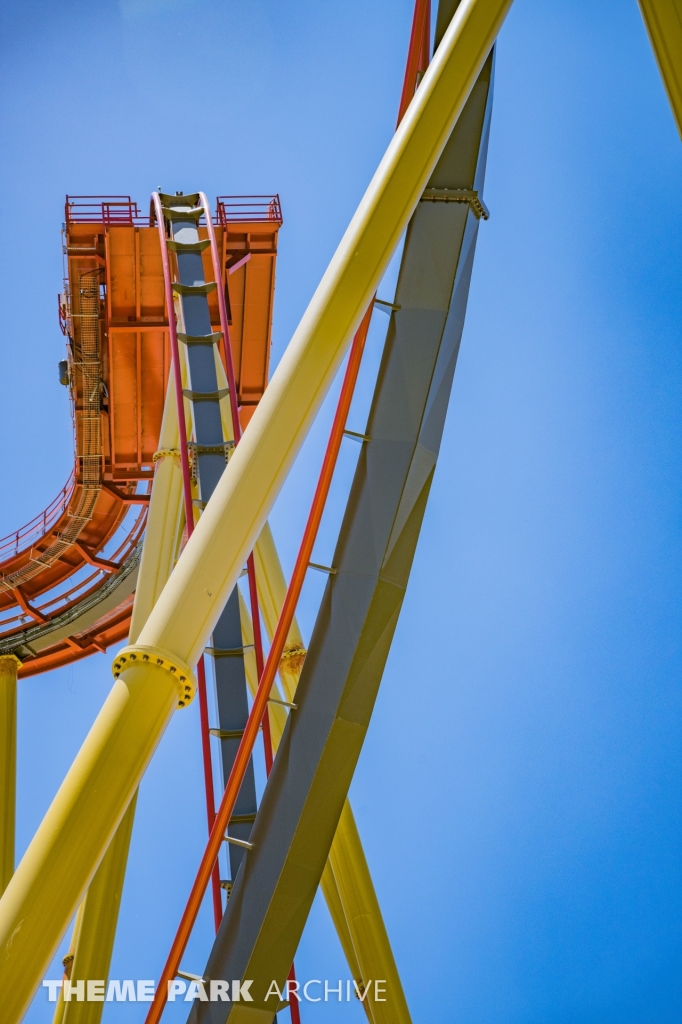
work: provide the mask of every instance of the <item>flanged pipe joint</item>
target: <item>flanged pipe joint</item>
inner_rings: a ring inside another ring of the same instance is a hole
[[[149,645],[130,645],[121,650],[114,661],[112,667],[114,678],[118,679],[125,671],[138,666],[150,667],[170,674],[178,690],[178,709],[187,706],[193,699],[196,692],[196,679],[192,671],[184,662],[160,648]]]

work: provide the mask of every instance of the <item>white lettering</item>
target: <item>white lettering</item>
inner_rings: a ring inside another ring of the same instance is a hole
[[[385,993],[386,980],[375,980],[375,1001],[386,1001],[386,998],[381,998],[380,993],[380,985],[382,994]]]
[[[137,1001],[152,1002],[154,997],[155,986],[153,980],[137,980]]]
[[[175,980],[167,982],[168,1001],[174,1002],[176,998],[176,995],[180,995],[184,994],[187,988],[186,982],[180,979],[175,979]]]
[[[222,980],[210,980],[210,1001],[229,1001],[229,996],[228,992],[229,986],[229,982]]]
[[[64,1001],[70,1002],[74,993],[77,1001],[84,1001],[85,997],[85,980],[80,980],[74,983],[67,979],[64,979],[63,990]]]
[[[303,994],[307,1001],[317,1002],[321,1001],[321,997],[314,998],[308,994],[308,989],[310,985],[315,984],[323,984],[319,979],[313,979],[306,982],[303,988]]]
[[[300,1002],[302,998],[298,995],[299,987],[299,982],[295,980],[287,980],[285,984],[285,994],[284,998],[290,1002],[292,994],[296,997],[297,1001]]]
[[[342,982],[340,979],[338,984],[338,988],[331,987],[330,988],[326,979],[324,983],[325,989],[324,1001],[328,1001],[329,994],[333,992],[338,994],[338,1001],[342,1001]]]
[[[243,981],[241,982],[232,980],[232,1001],[238,1001],[242,999],[249,1002],[253,1001],[249,991],[252,984],[252,980]]]
[[[56,1002],[57,998],[57,991],[61,988],[63,983],[62,979],[54,980],[47,979],[43,981],[43,987],[48,987],[48,1000],[51,1002]]]
[[[350,1001],[351,996],[350,993],[350,980],[347,980],[346,985],[346,1001]]]
[[[105,980],[87,980],[87,1001],[104,1002],[105,986]]]
[[[362,1002],[363,1002],[371,985],[371,980],[366,983],[362,984],[358,987],[357,983],[354,979],[353,983],[356,997]]]
[[[204,986],[203,980],[199,980],[197,981],[191,981],[188,988],[184,1001],[192,1001],[198,997],[202,1002],[209,1001]]]
[[[131,980],[124,980],[122,984],[117,980],[111,980],[108,987],[106,1001],[136,1001],[134,982]]]
[[[265,998],[266,1002],[271,995],[276,995],[281,1003],[284,999],[284,995],[279,989],[275,980],[274,979],[271,983]]]

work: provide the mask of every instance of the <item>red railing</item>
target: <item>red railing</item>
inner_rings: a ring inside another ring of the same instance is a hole
[[[126,225],[149,226],[149,218],[141,214],[137,204],[128,196],[67,196],[65,203],[65,220],[67,224],[76,223],[101,223],[105,225]]]
[[[65,203],[65,224],[85,223],[102,224],[108,226],[153,226],[153,220],[148,216],[141,213],[137,203],[128,196],[67,196]],[[222,196],[217,198],[216,215],[213,220],[217,227],[235,223],[271,223],[281,226],[283,222],[281,206],[279,195],[272,196]]]
[[[16,556],[21,551],[31,547],[48,532],[52,525],[59,519],[66,509],[72,496],[75,484],[74,471],[60,493],[43,512],[18,530],[0,539],[0,564]]]
[[[279,195],[272,196],[222,196],[217,198],[217,222],[219,226],[225,226],[229,223],[261,223],[266,222],[282,224],[283,220]]]

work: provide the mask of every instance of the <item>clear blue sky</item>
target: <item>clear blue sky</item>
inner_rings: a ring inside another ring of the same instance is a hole
[[[516,0],[499,42],[486,201],[493,215],[482,225],[466,329],[436,478],[406,602],[351,796],[416,1024],[678,1024],[682,1010],[682,631],[681,179],[682,150],[634,0]],[[1,395],[2,535],[33,517],[58,493],[71,469],[72,441],[66,393],[57,382],[56,364],[64,350],[55,312],[61,274],[60,231],[64,193],[130,193],[144,207],[153,188],[220,193],[281,192],[284,212],[276,298],[274,360],[279,359],[391,135],[411,19],[411,0],[287,0],[26,1],[0,9],[3,233],[0,298],[3,313]],[[153,978],[161,968],[203,845],[204,827],[196,707],[176,716],[143,784],[112,972],[114,977]],[[20,684],[18,846],[23,852],[110,686],[111,653]],[[329,417],[327,406],[272,517],[285,562],[292,564]],[[296,961],[302,977],[348,977],[323,904],[315,905]],[[304,1005],[304,1024],[361,1023],[359,1006]],[[317,554],[330,552],[353,453],[345,456]],[[361,428],[382,338],[377,316],[353,421]],[[200,972],[210,940],[210,916],[203,915],[185,959],[185,969]],[[107,1005],[104,1024],[142,1022],[142,1006]],[[309,634],[318,584],[311,580],[300,615]],[[47,1024],[52,1011],[40,993],[26,1020]]]

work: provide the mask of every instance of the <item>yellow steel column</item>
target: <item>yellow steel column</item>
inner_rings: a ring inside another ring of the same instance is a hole
[[[331,911],[334,901],[332,882],[339,894],[347,928],[363,983],[368,986],[366,1000],[374,1024],[410,1024],[411,1018],[379,904],[349,801],[346,799],[322,878],[322,889]],[[375,1000],[375,987],[368,983],[377,979],[386,980],[386,988],[391,994],[391,1002]]]
[[[269,638],[272,639],[284,601],[287,586],[269,525],[266,521],[255,545],[254,556],[259,604]],[[296,618],[293,618],[280,664],[279,672],[287,700],[292,701],[297,686],[306,652]]]
[[[154,458],[155,472],[142,557],[131,622],[130,641],[135,641],[155,602],[172,571],[184,522],[177,414],[174,392],[171,387],[167,392],[158,448]],[[135,793],[83,900],[76,917],[70,951],[73,957],[70,970],[70,980],[108,980],[137,800]],[[103,1003],[74,1001],[64,1003],[61,990],[52,1024],[100,1024]]]
[[[682,135],[682,4],[677,0],[638,0],[643,18],[680,135]]]
[[[373,1024],[410,1024],[411,1018],[365,855],[349,801],[346,800],[321,881],[321,888],[353,976],[359,985],[375,979],[384,979],[392,995],[391,1002],[376,1002],[374,989],[370,986],[363,1004]],[[260,604],[267,632],[272,637],[284,599],[286,583],[269,525],[265,525],[256,545],[255,552]],[[288,700],[293,701],[305,654],[298,626],[294,619],[280,670]],[[270,705],[272,739],[275,750],[283,730],[283,723],[273,723],[273,711],[284,711],[276,705]],[[250,623],[247,611],[241,621]]]
[[[131,801],[81,904],[75,922],[71,950],[73,957],[70,970],[70,979],[74,982],[81,980],[102,981],[106,983],[108,979],[133,826],[137,796],[137,792]],[[102,1001],[63,1001],[63,991],[60,991],[52,1024],[99,1024],[104,1007]]]
[[[138,644],[116,657],[114,686],[0,902],[0,987],[6,1024],[19,1022],[117,828],[175,708],[192,700],[195,683],[191,665],[195,665],[341,362],[347,348],[460,113],[511,4],[511,0],[462,0],[429,68],[235,453],[140,635]]]
[[[14,872],[15,844],[16,793],[16,741],[17,719],[17,670],[21,662],[14,654],[0,656],[0,894],[5,890]]]

